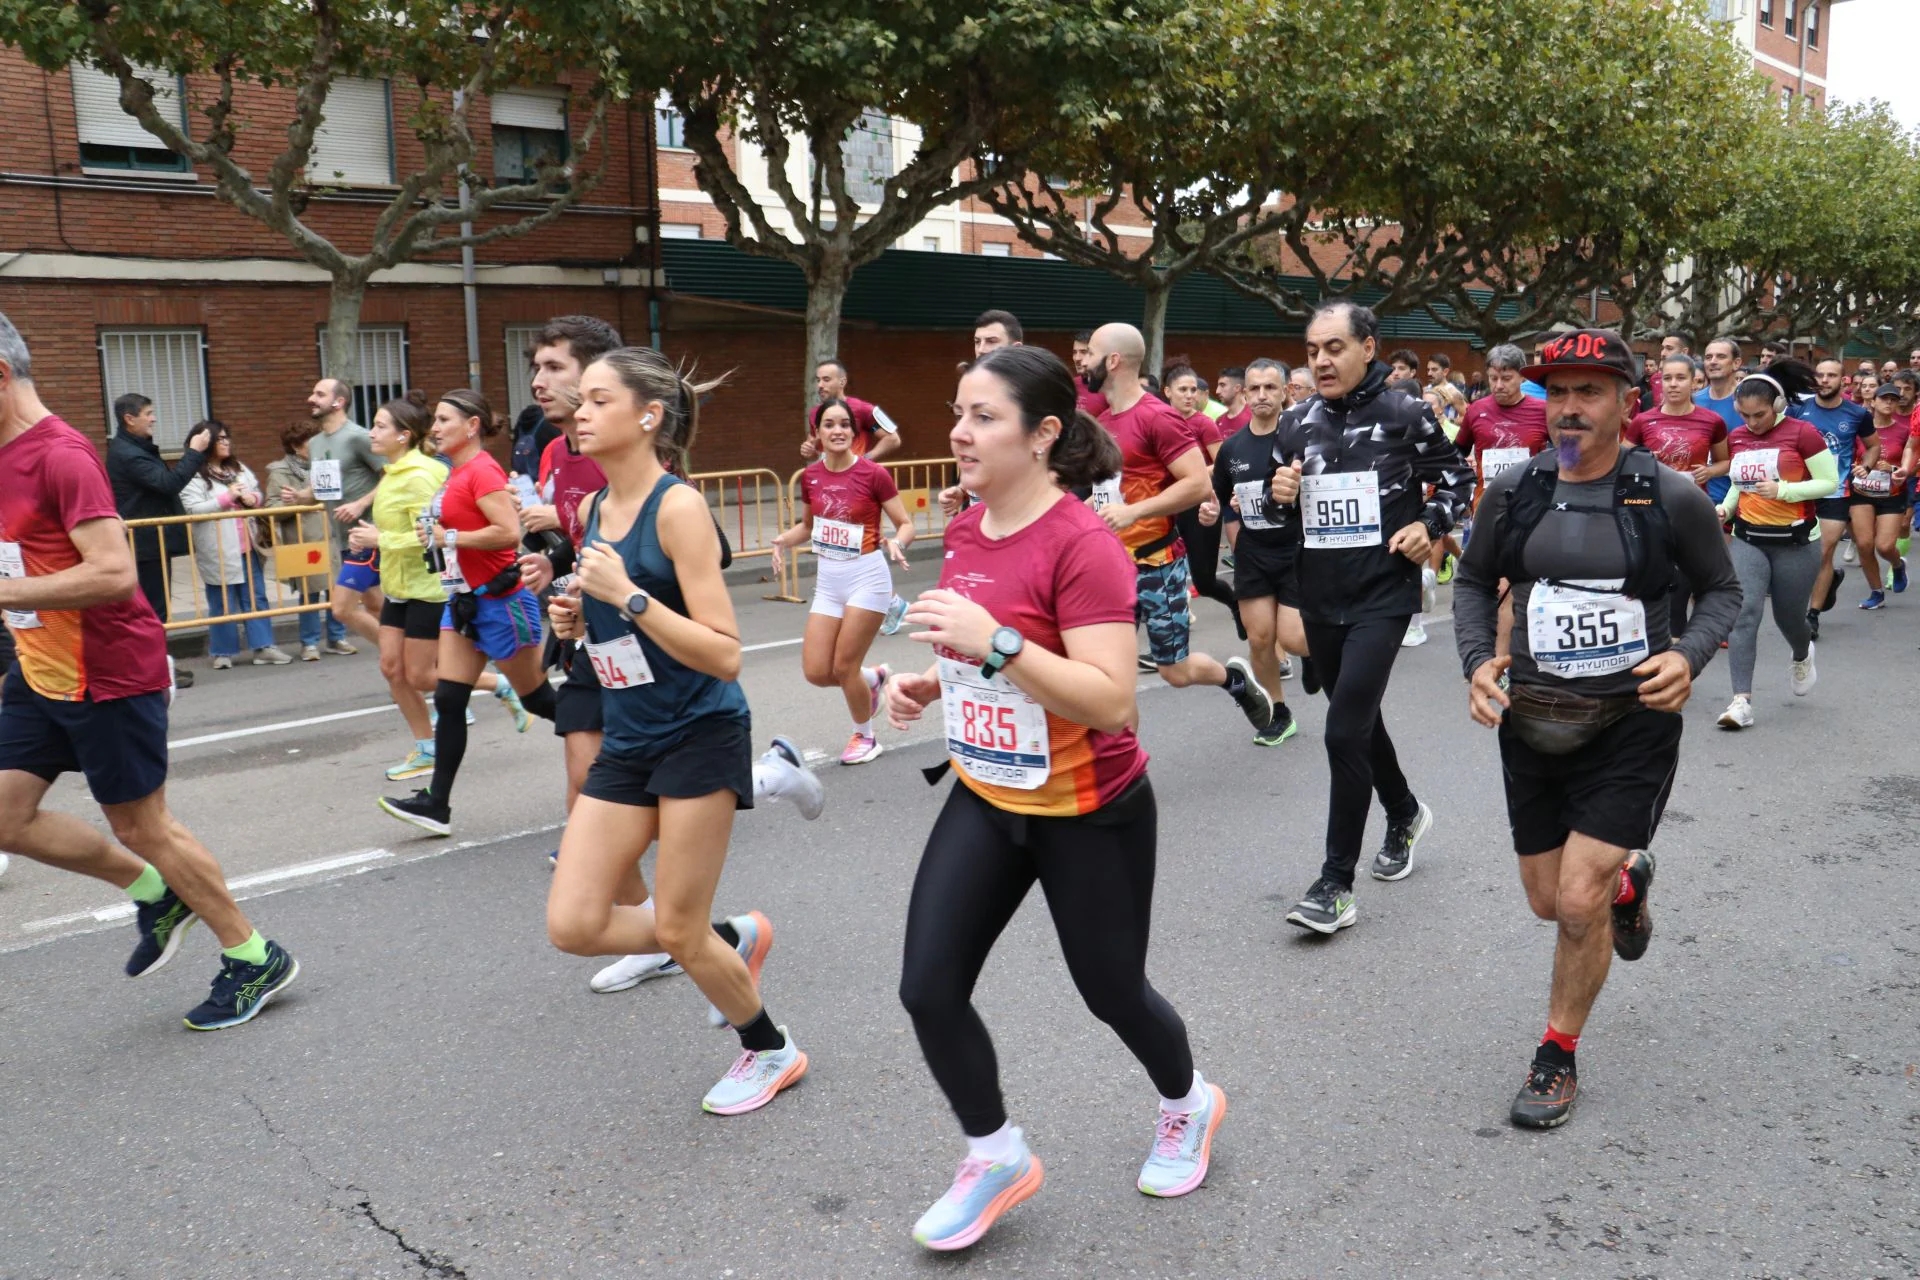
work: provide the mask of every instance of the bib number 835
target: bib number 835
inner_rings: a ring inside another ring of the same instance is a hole
[[[1012,751],[1018,746],[1018,735],[1015,725],[1014,708],[1006,705],[996,706],[968,701],[963,703],[962,739],[966,745],[999,751]]]

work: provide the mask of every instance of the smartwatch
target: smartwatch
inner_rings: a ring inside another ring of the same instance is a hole
[[[1024,648],[1024,636],[1012,627],[1003,626],[996,629],[991,638],[989,654],[981,666],[982,674],[989,679],[995,677]]]
[[[627,600],[624,606],[619,610],[621,618],[630,624],[636,622],[637,618],[646,611],[650,603],[650,595],[643,590],[637,590]]]

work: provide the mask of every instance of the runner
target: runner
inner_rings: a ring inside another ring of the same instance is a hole
[[[906,567],[905,551],[915,538],[913,525],[891,475],[882,467],[853,453],[854,427],[851,409],[844,401],[834,400],[821,404],[816,435],[823,453],[800,477],[802,515],[795,525],[770,540],[775,577],[783,572],[784,552],[810,540],[817,567],[815,590],[803,641],[803,671],[808,682],[818,688],[840,688],[853,721],[853,732],[840,758],[841,765],[858,765],[875,759],[883,749],[875,736],[873,719],[880,709],[889,667],[862,665],[895,597],[887,561]],[[894,524],[894,536],[882,539],[879,521],[883,513]]]
[[[1901,408],[1902,388],[1897,381],[1881,385],[1871,398],[1871,429],[1875,441],[1868,458],[1852,467],[1848,508],[1854,543],[1869,590],[1859,607],[1864,610],[1878,610],[1885,605],[1883,562],[1891,569],[1893,588],[1903,591],[1907,584],[1907,567],[1898,547],[1904,521],[1908,516],[1906,492],[1911,477],[1911,449],[1910,415]],[[1815,599],[1830,600],[1816,593]]]
[[[1811,639],[1818,641],[1820,614],[1833,608],[1846,570],[1834,568],[1834,556],[1852,521],[1852,483],[1857,459],[1863,483],[1871,490],[1887,483],[1887,475],[1874,475],[1881,447],[1870,409],[1844,399],[1846,377],[1843,360],[1829,356],[1816,364],[1817,395],[1797,405],[1796,412],[1818,429],[1835,457],[1840,486],[1837,493],[1815,503],[1821,542],[1820,563],[1807,614]],[[1861,511],[1865,532],[1863,546],[1872,544],[1872,518],[1870,501]]]
[[[904,731],[936,700],[943,702],[949,754],[958,777],[927,840],[908,909],[900,992],[930,1069],[960,1121],[969,1148],[951,1187],[914,1225],[914,1239],[931,1250],[950,1251],[973,1245],[1005,1211],[1040,1190],[1044,1172],[1005,1110],[993,1043],[970,997],[993,946],[1036,880],[1043,890],[1072,979],[1092,1013],[1113,1028],[1144,1068],[1161,1098],[1152,1147],[1135,1185],[1149,1196],[1182,1196],[1202,1184],[1226,1105],[1224,1092],[1195,1071],[1185,1025],[1145,976],[1157,840],[1156,804],[1137,737],[1133,635],[1135,572],[1126,551],[1105,535],[1100,518],[1061,489],[1103,481],[1122,465],[1113,441],[1076,407],[1073,381],[1056,356],[1029,346],[989,354],[959,384],[961,415],[950,436],[962,483],[982,499],[948,527],[940,587],[922,594],[909,611],[915,638],[935,646],[936,664],[889,682],[889,719]],[[1095,333],[1096,368],[1112,369],[1114,334]]]
[[[322,503],[334,525],[335,542],[342,563],[331,593],[330,623],[324,653],[351,656],[359,650],[345,639],[348,629],[377,646],[381,597],[378,587],[378,567],[373,553],[352,551],[348,532],[370,507],[382,464],[372,449],[366,428],[347,419],[352,389],[338,379],[322,378],[307,398],[311,417],[320,430],[309,443],[310,485],[301,491],[282,490],[283,502]]]
[[[1213,392],[1222,406],[1220,414],[1215,415],[1222,438],[1243,428],[1249,419],[1245,388],[1245,368],[1231,367],[1221,370]]]
[[[1388,358],[1390,381],[1409,380],[1419,382],[1420,364],[1418,355],[1410,349],[1400,348],[1393,351]]]
[[[521,585],[515,550],[522,534],[504,471],[482,443],[505,428],[480,393],[459,388],[445,393],[434,406],[432,437],[437,453],[452,466],[446,484],[420,525],[417,539],[435,565],[447,595],[438,635],[434,765],[431,786],[402,799],[380,798],[377,805],[390,816],[438,836],[451,834],[451,793],[467,747],[466,713],[472,693],[490,658],[512,686],[526,712],[550,721],[555,718],[555,695],[541,664],[541,626],[537,599]]]
[[[1681,709],[1738,612],[1740,594],[1712,505],[1684,471],[1658,466],[1647,451],[1620,444],[1635,379],[1633,354],[1613,331],[1584,330],[1555,336],[1528,375],[1545,383],[1555,450],[1490,482],[1460,569],[1455,594],[1456,637],[1475,722],[1497,728],[1509,818],[1522,884],[1533,913],[1558,925],[1546,1031],[1510,1112],[1514,1125],[1541,1129],[1565,1123],[1576,1099],[1576,1046],[1615,954],[1630,962],[1643,956],[1653,931],[1648,897],[1656,863],[1649,849],[1672,787],[1682,729]],[[1524,625],[1511,626],[1509,657],[1496,654],[1497,597],[1501,580],[1511,581]],[[1668,582],[1678,568],[1699,599],[1693,619],[1677,641],[1663,611],[1686,595]]]
[[[1734,391],[1740,375],[1741,345],[1735,338],[1723,336],[1710,341],[1703,352],[1702,366],[1707,384],[1695,392],[1693,398],[1696,403],[1718,414],[1726,425],[1730,435],[1744,424],[1734,400]],[[1705,487],[1709,497],[1716,505],[1723,504],[1729,491],[1731,481],[1725,474],[1708,478]]]
[[[1283,682],[1288,673],[1282,651],[1306,657],[1307,649],[1299,612],[1297,568],[1299,534],[1291,519],[1296,513],[1269,503],[1268,492],[1275,465],[1272,446],[1284,392],[1278,363],[1261,358],[1247,367],[1246,384],[1251,417],[1248,425],[1223,444],[1212,471],[1214,502],[1202,506],[1201,519],[1224,520],[1234,555],[1234,586],[1247,636],[1252,675],[1273,701],[1273,719],[1253,736],[1256,746],[1279,746],[1297,733],[1299,724],[1284,701]]]
[[[0,314],[0,608],[18,656],[0,683],[0,850],[113,884],[134,901],[139,941],[125,968],[129,977],[148,976],[172,959],[193,923],[203,919],[219,939],[224,958],[207,1000],[185,1015],[188,1029],[215,1030],[248,1022],[297,977],[300,965],[280,944],[263,938],[229,894],[223,871],[212,855],[169,810],[165,794],[170,675],[163,628],[139,588],[135,561],[95,445],[47,409],[32,382],[29,350],[16,328]],[[81,772],[115,839],[76,817],[40,807],[55,778],[65,772]]]
[[[1754,724],[1751,694],[1761,616],[1770,596],[1774,621],[1792,651],[1791,686],[1794,696],[1806,696],[1816,683],[1815,650],[1805,616],[1821,554],[1811,539],[1815,527],[1814,502],[1838,490],[1837,462],[1817,429],[1788,412],[1794,399],[1814,388],[1814,372],[1800,360],[1774,360],[1767,374],[1751,374],[1738,382],[1735,397],[1744,424],[1730,434],[1732,490],[1719,508],[1733,523],[1732,561],[1742,589],[1742,605],[1728,640],[1733,699],[1717,722],[1722,729],[1739,730]]]
[[[1002,310],[989,310],[977,317],[974,323],[973,344],[973,354],[976,359],[989,351],[1002,347],[1023,345],[1023,329],[1018,319],[1012,313]]]
[[[667,953],[739,1033],[742,1055],[701,1102],[706,1111],[729,1116],[758,1108],[806,1074],[808,1057],[769,1016],[757,992],[760,970],[774,937],[771,922],[757,911],[728,920],[729,940],[707,922],[736,811],[754,806],[749,711],[737,679],[742,657],[738,629],[720,566],[720,543],[706,502],[677,475],[697,434],[700,397],[715,385],[690,383],[650,349],[623,347],[598,358],[582,373],[573,427],[578,445],[604,470],[609,486],[586,504],[577,594],[556,595],[549,608],[557,635],[584,641],[603,691],[604,742],[567,823],[549,897],[548,932],[555,947],[578,956]],[[629,906],[622,901],[639,859],[658,837],[654,904]]]
[[[1272,497],[1279,506],[1298,506],[1302,547],[1297,570],[1307,646],[1329,699],[1324,737],[1331,770],[1324,866],[1288,921],[1326,935],[1355,923],[1353,880],[1372,794],[1377,791],[1387,811],[1388,831],[1370,869],[1375,879],[1400,880],[1409,874],[1416,845],[1432,824],[1432,812],[1416,797],[1402,772],[1380,708],[1407,623],[1420,604],[1420,574],[1433,540],[1447,534],[1470,505],[1474,475],[1421,400],[1385,391],[1388,369],[1377,361],[1378,321],[1369,309],[1340,298],[1319,304],[1306,326],[1307,363],[1315,374],[1317,398],[1281,417],[1275,437]]]
[[[1174,687],[1203,685],[1224,687],[1257,731],[1267,729],[1274,719],[1272,703],[1244,658],[1231,658],[1224,666],[1208,655],[1190,651],[1189,566],[1171,517],[1198,504],[1209,492],[1209,476],[1203,453],[1171,406],[1141,390],[1138,370],[1146,348],[1139,330],[1128,324],[1107,324],[1092,334],[1091,388],[1106,393],[1108,408],[1099,419],[1120,445],[1123,470],[1096,483],[1088,503],[1117,535],[1135,560],[1138,576],[1136,613],[1148,634],[1150,659],[1161,678]]]
[[[1291,370],[1288,380],[1288,394],[1286,408],[1291,408],[1303,403],[1315,393],[1312,372],[1301,365]]]
[[[1705,492],[1714,480],[1724,477],[1729,467],[1728,425],[1718,412],[1697,402],[1693,386],[1698,365],[1685,353],[1667,356],[1661,363],[1661,404],[1632,418],[1622,436],[1628,443],[1645,447],[1663,464],[1686,474]],[[1691,587],[1683,574],[1673,583],[1678,596],[1668,604],[1667,616],[1676,636],[1686,629]]]
[[[898,451],[901,445],[898,426],[880,407],[847,393],[848,373],[846,365],[836,357],[822,362],[816,369],[816,388],[818,402],[810,412],[808,421],[809,433],[801,448],[802,457],[810,461],[819,455],[817,435],[821,404],[834,399],[840,399],[852,409],[856,430],[854,453],[876,462]]]
[[[1221,532],[1217,507],[1210,522],[1201,517],[1208,504],[1204,499],[1199,506],[1176,514],[1175,524],[1186,550],[1192,581],[1200,596],[1211,599],[1227,608],[1241,639],[1247,639],[1239,614],[1234,589],[1218,579]],[[1196,443],[1201,447],[1206,467],[1211,468],[1218,456],[1224,437],[1221,425],[1203,410],[1207,392],[1198,374],[1188,365],[1175,365],[1168,370],[1165,385],[1167,401],[1184,420]],[[1252,366],[1242,372],[1241,383],[1244,394]],[[1260,361],[1255,364],[1281,369],[1271,361]],[[1246,412],[1251,413],[1251,397],[1247,397]]]

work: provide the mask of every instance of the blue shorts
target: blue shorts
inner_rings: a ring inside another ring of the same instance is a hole
[[[1149,656],[1156,666],[1173,666],[1189,657],[1190,643],[1189,567],[1185,556],[1179,556],[1162,566],[1137,565],[1136,621],[1147,629]]]
[[[544,639],[538,598],[524,588],[519,588],[503,597],[477,596],[474,602],[477,606],[475,625],[479,635],[477,648],[489,658],[497,662],[506,660],[522,649],[540,645]],[[455,629],[450,605],[443,608],[441,626],[442,632]]]
[[[337,585],[356,592],[364,592],[379,585],[380,579],[377,548],[359,552],[348,549],[343,552],[342,566],[336,580]]]
[[[168,693],[161,691],[101,702],[89,700],[72,702],[49,699],[32,690],[16,665],[6,677],[0,700],[0,771],[21,770],[50,782],[65,772],[81,772],[98,804],[113,805],[141,800],[162,788],[167,778]]]

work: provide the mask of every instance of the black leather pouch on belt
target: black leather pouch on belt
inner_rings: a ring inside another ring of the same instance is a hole
[[[1599,698],[1585,696],[1554,688],[1515,684],[1508,690],[1510,702],[1506,719],[1523,743],[1541,754],[1559,756],[1569,754],[1591,743],[1607,728],[1643,706],[1636,695]]]

